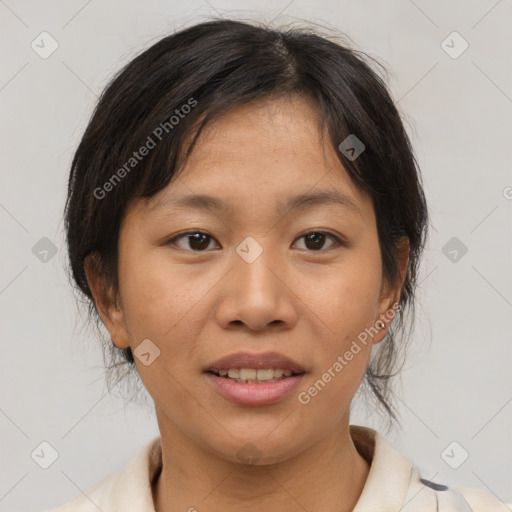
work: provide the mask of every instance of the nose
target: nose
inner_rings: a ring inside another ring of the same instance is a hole
[[[273,330],[287,330],[294,326],[298,319],[297,309],[298,297],[294,292],[289,271],[284,264],[278,264],[276,253],[264,248],[261,254],[253,261],[244,259],[241,255],[235,255],[232,270],[224,277],[216,311],[217,322],[225,329],[244,328],[254,331],[260,331],[271,328]]]

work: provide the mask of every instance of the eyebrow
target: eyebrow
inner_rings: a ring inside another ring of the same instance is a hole
[[[288,211],[303,210],[315,206],[333,204],[341,206],[361,215],[361,211],[352,198],[338,190],[332,189],[327,189],[309,193],[304,193],[291,196],[284,201],[279,201],[276,206],[276,212],[281,214]],[[217,197],[205,194],[192,194],[166,200],[151,207],[149,211],[153,211],[163,207],[172,207],[219,211],[225,210],[229,212],[233,212],[233,204],[225,202]]]

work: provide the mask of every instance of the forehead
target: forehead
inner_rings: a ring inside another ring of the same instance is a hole
[[[218,119],[209,123],[203,131],[184,166],[167,187],[148,200],[146,205],[149,212],[154,212],[164,207],[222,209],[233,214],[237,208],[263,202],[278,213],[290,208],[324,204],[343,206],[349,211],[360,214],[371,202],[368,196],[353,183],[343,166],[326,132],[322,130],[316,107],[310,100],[297,96],[257,101],[234,108]]]
[[[188,163],[198,163],[205,159],[212,163],[216,158],[224,161],[227,159],[248,165],[253,161],[248,158],[258,155],[257,164],[272,159],[277,163],[283,163],[287,157],[305,158],[319,164],[319,157],[323,160],[332,160],[332,155],[325,154],[326,136],[320,129],[319,118],[316,106],[310,100],[297,95],[271,99],[262,99],[235,107],[219,118],[209,122],[202,133]]]

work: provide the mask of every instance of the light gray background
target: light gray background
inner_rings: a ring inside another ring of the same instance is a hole
[[[512,210],[511,139],[512,88],[510,23],[512,10],[511,0],[453,1],[330,0],[173,2],[160,0],[130,1],[0,1],[2,67],[0,81],[2,128],[0,219],[2,230],[2,261],[0,273],[1,346],[0,401],[0,510],[29,511],[55,507],[114,473],[158,431],[150,408],[125,403],[116,395],[107,394],[103,378],[102,358],[93,334],[83,331],[64,269],[65,254],[62,217],[69,163],[97,98],[110,76],[131,58],[169,32],[215,15],[256,18],[280,24],[299,18],[335,26],[348,35],[359,48],[379,58],[389,68],[391,90],[405,117],[421,168],[434,225],[422,266],[417,328],[403,379],[402,430],[388,435],[390,442],[420,466],[426,477],[438,482],[479,487],[496,494],[502,501],[512,501],[512,388],[511,384],[512,328],[511,216]],[[29,455],[44,440],[59,452],[59,458],[48,470],[41,469]],[[440,454],[454,440],[469,452],[469,458],[456,470],[449,467]],[[43,30],[49,32],[60,46],[48,59],[42,59],[30,46]],[[470,46],[459,58],[449,57],[440,44],[452,31],[458,31]],[[32,252],[33,245],[46,236],[58,247],[57,255],[44,264]],[[469,251],[455,263],[442,253],[443,246],[454,236],[464,243]],[[380,428],[378,420],[359,411],[351,421]]]

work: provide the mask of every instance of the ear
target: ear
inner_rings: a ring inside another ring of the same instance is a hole
[[[381,288],[381,295],[379,303],[378,314],[375,320],[375,327],[378,331],[372,340],[375,345],[383,340],[387,333],[388,328],[397,312],[397,308],[400,298],[402,289],[406,276],[410,251],[409,240],[406,236],[399,238],[396,244],[395,257],[397,263],[397,267],[400,275],[398,282],[393,285],[385,282]]]
[[[84,267],[89,287],[93,296],[94,302],[99,315],[110,335],[112,341],[118,348],[128,348],[130,345],[128,337],[122,307],[117,303],[112,287],[107,284],[104,275],[101,271],[101,257],[96,251],[87,256],[84,262]]]

